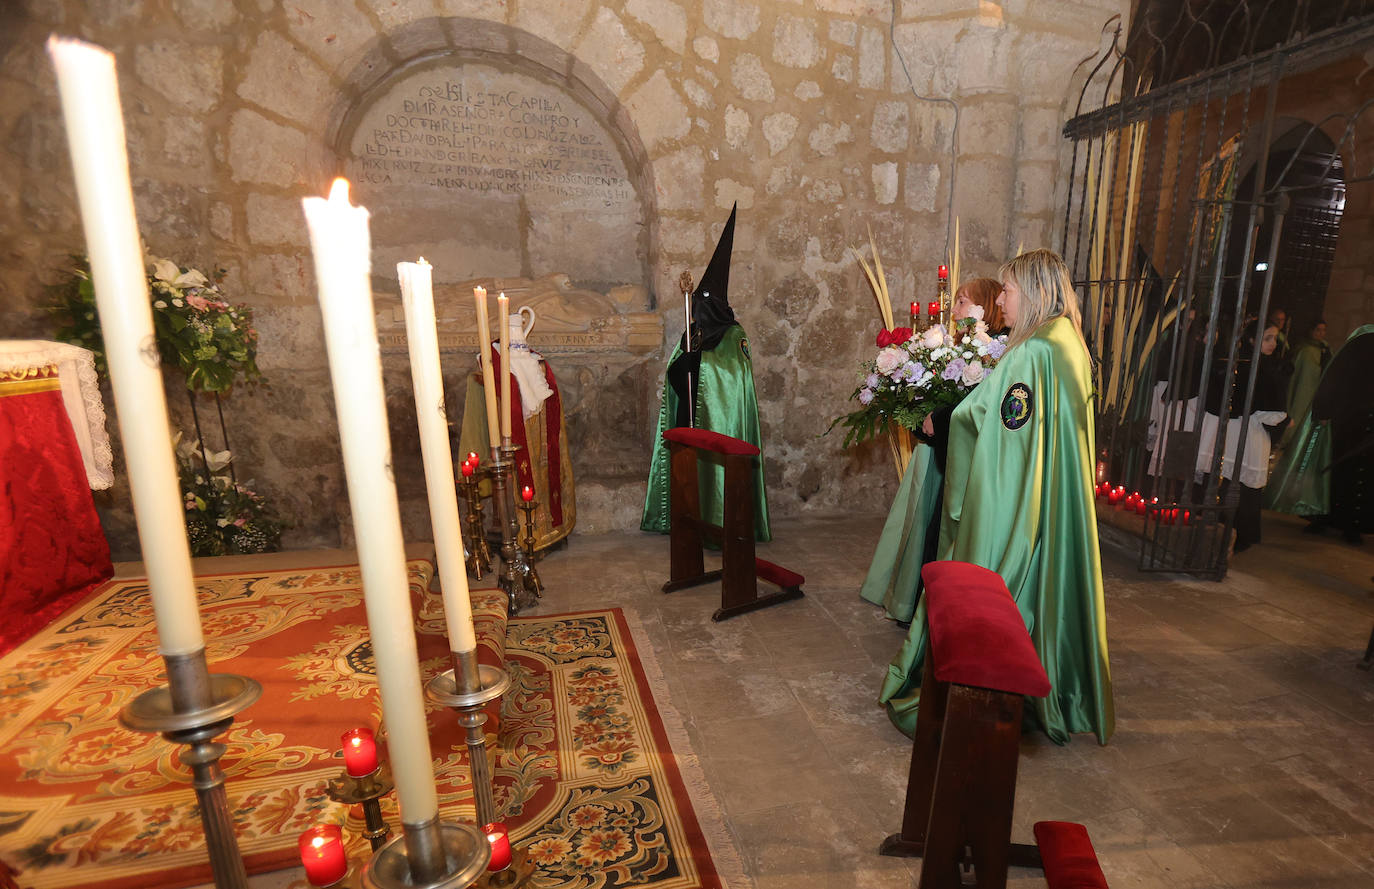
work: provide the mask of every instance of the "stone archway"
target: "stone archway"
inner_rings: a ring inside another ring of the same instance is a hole
[[[565,273],[576,286],[604,291],[623,284],[638,285],[646,295],[642,310],[651,308],[655,216],[652,169],[635,125],[610,88],[578,58],[542,39],[506,24],[449,17],[415,22],[387,34],[350,73],[325,135],[337,171],[354,182],[357,199],[371,210],[377,277],[393,277],[394,262],[424,254],[435,266],[436,285],[487,277],[536,278]]]

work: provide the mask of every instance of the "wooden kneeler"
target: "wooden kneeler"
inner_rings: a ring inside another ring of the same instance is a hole
[[[721,607],[711,615],[714,622],[803,597],[804,576],[755,556],[753,462],[761,451],[751,443],[706,430],[681,427],[664,431],[671,458],[670,513],[670,580],[662,586],[664,594],[720,579],[722,586]],[[701,516],[698,459],[713,459],[724,463],[723,526],[706,522]],[[703,549],[708,539],[721,545],[722,569],[705,571]],[[773,594],[759,595],[758,582],[761,578],[782,588]]]
[[[1010,843],[1024,696],[1046,697],[1051,686],[1014,601],[998,574],[972,564],[948,561],[928,563],[923,570],[929,637],[901,832],[884,839],[879,854],[923,858],[918,889],[939,889],[962,886],[960,867],[972,865],[978,889],[1004,889],[1009,865],[1041,867],[1041,859],[1036,845]]]

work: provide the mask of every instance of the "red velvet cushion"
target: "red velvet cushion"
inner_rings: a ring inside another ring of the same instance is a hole
[[[1051,687],[1022,618],[1000,575],[974,564],[954,561],[930,562],[922,569],[935,677],[941,681],[1039,697],[1048,696]]]
[[[1033,831],[1043,862],[1046,881],[1049,889],[1108,889],[1106,878],[1101,869],[1086,829],[1083,825],[1069,822],[1043,821],[1034,824]]]
[[[727,455],[739,455],[754,456],[760,453],[759,448],[745,441],[708,430],[685,427],[678,427],[664,431],[662,435],[665,440]]]
[[[755,572],[758,577],[778,586],[786,588],[801,586],[804,582],[804,576],[776,564],[760,558],[755,558]]]

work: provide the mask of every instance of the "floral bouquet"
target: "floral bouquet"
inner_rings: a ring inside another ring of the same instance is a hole
[[[846,426],[845,448],[890,430],[893,425],[918,433],[927,415],[939,408],[958,404],[974,386],[981,382],[1007,348],[1005,336],[991,337],[981,317],[981,307],[974,306],[974,317],[955,321],[949,329],[938,323],[918,332],[906,327],[881,330],[877,336],[878,355],[863,367],[864,379],[852,396],[862,407],[837,419],[831,424]]]
[[[175,445],[189,543],[194,557],[233,554],[253,554],[278,550],[283,524],[272,512],[262,496],[251,489],[252,481],[239,484],[228,470],[232,457],[229,451],[205,451],[199,442],[182,441],[179,432]]]
[[[200,270],[179,268],[173,261],[149,256],[148,280],[156,339],[164,362],[175,365],[185,374],[187,387],[193,391],[226,393],[240,376],[245,383],[256,384],[262,377],[256,362],[258,336],[250,306],[228,304],[217,283],[212,283]],[[61,319],[60,339],[94,351],[97,368],[102,374],[108,372],[87,258],[76,256],[77,266],[72,282],[58,288],[60,301],[55,310]]]

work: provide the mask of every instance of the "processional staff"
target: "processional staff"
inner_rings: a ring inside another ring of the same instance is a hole
[[[684,346],[684,354],[693,352],[691,335],[692,317],[692,294],[694,287],[693,279],[690,270],[684,270],[679,279],[679,285],[683,293],[685,317]],[[688,403],[688,426],[695,427],[694,408],[694,398],[692,394],[692,374],[688,371],[687,378],[686,395]]]

